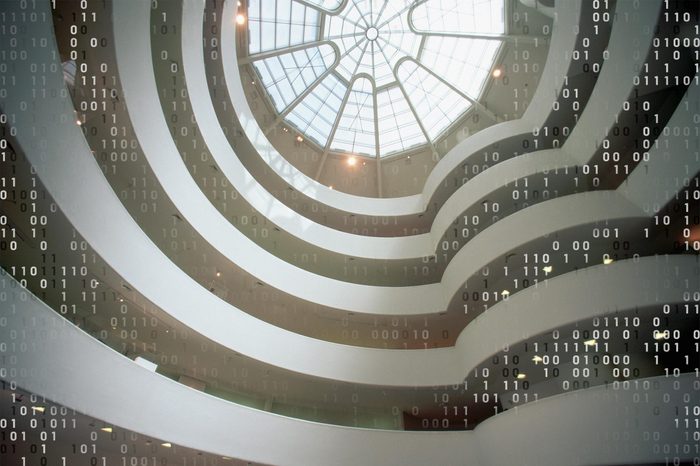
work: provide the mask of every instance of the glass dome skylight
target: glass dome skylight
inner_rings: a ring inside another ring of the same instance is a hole
[[[434,142],[477,101],[482,91],[504,36],[504,0],[250,0],[248,4],[248,61],[254,67],[279,116],[315,142],[326,152],[345,152],[375,157],[382,157]]]

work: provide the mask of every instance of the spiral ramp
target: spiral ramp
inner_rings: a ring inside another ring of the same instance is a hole
[[[249,50],[253,6],[266,1],[173,0],[37,1],[0,2],[0,100],[2,131],[0,342],[2,464],[342,464],[551,465],[698,464],[700,457],[698,346],[700,339],[700,116],[698,5],[691,1],[502,1],[506,24],[482,91],[440,136],[417,148],[383,157],[378,132],[376,158],[322,147],[277,110],[254,63],[317,47],[331,48],[340,67],[338,45],[329,40],[256,54]],[[346,9],[373,2],[286,0],[330,25]],[[395,62],[397,81],[407,63],[428,75],[419,55]],[[350,80],[343,108],[350,108],[355,81],[370,81],[368,71]],[[401,2],[416,23],[420,7],[442,2]],[[299,106],[323,77],[318,77],[295,100]],[[339,110],[333,135],[343,130],[344,112]]]

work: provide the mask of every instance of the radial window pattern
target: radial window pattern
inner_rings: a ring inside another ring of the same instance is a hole
[[[326,151],[339,151],[381,158],[433,142],[480,97],[505,33],[504,0],[251,0],[248,7],[249,23],[249,58],[278,113]]]

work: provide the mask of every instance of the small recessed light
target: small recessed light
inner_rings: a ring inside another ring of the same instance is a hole
[[[532,362],[533,361],[537,363],[538,362],[542,362],[543,358],[538,355],[536,355],[532,358]]]
[[[357,163],[357,158],[353,156],[351,156],[347,158],[347,164],[350,166],[355,166]]]
[[[329,189],[333,190],[334,189],[332,184],[331,186],[330,184]]]
[[[45,407],[41,406],[33,406],[32,409],[33,411],[41,413],[45,412]]]
[[[241,25],[245,24],[246,20],[245,16],[242,14],[238,14],[236,17],[236,23],[240,25]]]
[[[173,447],[172,446],[172,444],[168,442],[165,442],[160,445],[167,448]]]
[[[608,257],[604,257],[603,262],[604,265],[608,265],[614,262],[614,260],[613,259]]]
[[[522,373],[519,373],[516,377],[516,378],[521,380],[526,378],[526,374]]]
[[[221,277],[221,275],[222,275],[220,271],[217,271],[216,273],[216,277]]]
[[[79,127],[80,126],[82,125],[82,122],[79,120],[77,120],[76,123]]]
[[[545,273],[551,273],[553,269],[553,267],[551,266],[546,266],[542,268]]]
[[[502,296],[505,297],[509,296],[510,294],[511,293],[507,290],[503,290],[501,293]]]
[[[304,141],[303,137],[299,135],[296,137],[296,141],[301,143],[302,142]]]
[[[595,339],[590,339],[585,341],[582,343],[586,346],[594,346],[597,344],[597,340]]]
[[[502,74],[502,69],[498,68],[497,68],[493,70],[492,74],[494,78],[499,78]]]
[[[113,431],[112,427],[104,427],[100,429],[105,432],[110,433]]]

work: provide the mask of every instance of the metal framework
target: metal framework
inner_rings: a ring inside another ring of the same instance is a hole
[[[380,160],[386,157],[427,147],[434,153],[437,140],[471,108],[477,108],[494,122],[497,118],[479,102],[503,42],[538,39],[509,36],[506,30],[505,0],[250,0],[247,5],[249,45],[240,63],[250,65],[257,73],[277,113],[275,120],[264,129],[267,133],[284,121],[295,127],[322,150],[321,162],[316,173],[318,179],[329,153],[363,154],[348,147],[348,142],[374,138],[373,149],[378,171]],[[372,95],[367,95],[366,106],[352,100],[370,87]],[[371,86],[363,85],[361,91],[354,89],[362,79],[370,80]],[[281,87],[298,90],[282,96]],[[450,109],[447,113],[440,106],[441,102]],[[373,125],[365,124],[373,118]]]

